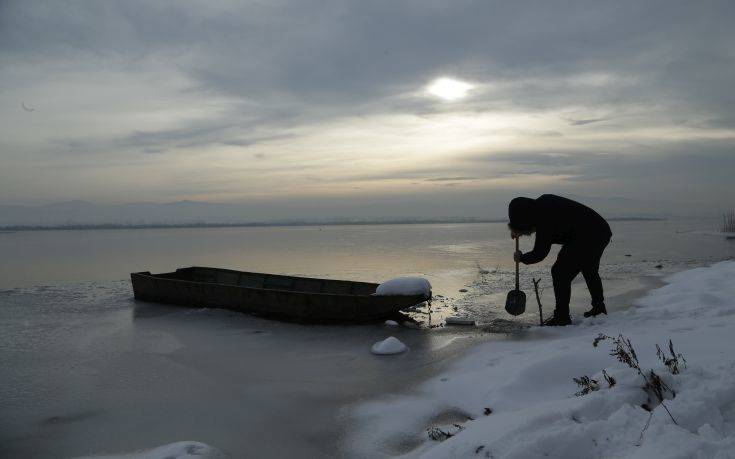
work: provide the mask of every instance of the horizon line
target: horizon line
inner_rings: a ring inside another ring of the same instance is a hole
[[[0,226],[0,232],[43,231],[110,230],[158,229],[197,228],[280,227],[359,226],[382,225],[440,224],[463,223],[468,224],[491,223],[507,223],[507,219],[448,218],[436,218],[432,219],[369,219],[365,220],[293,221],[258,222],[247,222],[231,223],[221,222],[155,223],[129,224],[115,223],[87,224],[43,225],[10,225]],[[665,217],[613,217],[605,220],[610,221],[664,221],[669,219]]]

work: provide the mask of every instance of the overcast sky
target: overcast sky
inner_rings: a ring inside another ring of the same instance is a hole
[[[507,197],[548,192],[628,204],[638,213],[718,213],[735,204],[735,1],[722,1],[420,1],[326,1],[198,2],[190,1],[48,2],[0,0],[0,204],[37,204],[80,199],[99,203],[199,201],[272,204],[277,217],[279,205],[305,203],[318,214],[320,202],[343,209],[381,202],[389,215],[391,202],[413,203],[430,215],[433,203],[472,216],[500,212]]]

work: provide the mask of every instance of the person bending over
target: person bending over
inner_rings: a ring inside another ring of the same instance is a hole
[[[584,313],[585,317],[595,316],[602,313],[607,314],[604,302],[602,281],[599,275],[599,266],[601,257],[610,240],[612,233],[606,220],[592,209],[582,204],[566,198],[550,194],[545,194],[536,199],[521,197],[514,198],[509,205],[509,227],[512,238],[535,233],[535,242],[533,250],[524,254],[517,250],[514,255],[514,261],[526,264],[535,264],[546,258],[549,253],[552,244],[562,244],[557,259],[551,269],[556,306],[553,316],[544,325],[562,326],[571,324],[569,309],[572,281],[581,271],[583,275],[592,298],[592,309]]]

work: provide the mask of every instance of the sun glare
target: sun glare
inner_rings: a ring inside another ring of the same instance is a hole
[[[465,98],[470,90],[474,88],[473,85],[465,82],[449,78],[438,78],[429,84],[426,89],[428,93],[447,101],[455,101]]]

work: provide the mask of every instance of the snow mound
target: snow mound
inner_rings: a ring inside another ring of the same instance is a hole
[[[573,327],[533,327],[520,339],[482,343],[452,365],[448,371],[420,385],[411,395],[391,396],[358,405],[353,413],[360,428],[350,440],[350,446],[376,458],[403,454],[405,458],[443,459],[465,457],[493,457],[497,459],[544,458],[586,459],[591,457],[618,458],[691,458],[735,459],[735,386],[732,382],[735,366],[732,339],[735,332],[735,260],[679,273],[666,279],[669,284],[634,302],[630,309],[611,313],[604,321],[588,319]],[[657,407],[652,418],[641,406],[648,396],[641,390],[641,377],[609,354],[609,343],[591,344],[600,332],[614,337],[621,333],[633,343],[643,369],[653,369],[677,394],[665,403],[678,423],[674,423],[664,410]],[[673,376],[656,356],[656,343],[666,348],[669,338],[686,359],[686,369]],[[445,441],[431,441],[426,430],[444,423],[447,412],[453,415],[448,421],[462,427]],[[571,378],[586,375],[600,382],[600,390],[578,398],[574,395],[579,389]],[[606,386],[602,369],[618,381],[614,387]],[[399,445],[416,445],[409,453]]]
[[[397,295],[404,296],[423,295],[425,299],[431,298],[431,285],[426,279],[419,277],[399,277],[384,282],[378,286],[375,295],[382,296],[386,296]]]
[[[374,344],[371,349],[371,353],[378,355],[388,355],[401,353],[407,350],[407,346],[396,338],[391,336],[385,339]]]
[[[386,326],[395,327],[399,325],[398,322],[397,322],[393,320],[386,320],[384,324]]]
[[[89,456],[79,459],[224,459],[224,454],[215,448],[200,442],[190,441],[181,441],[142,451],[133,453],[113,455],[95,456]]]

